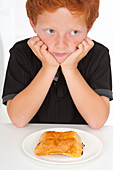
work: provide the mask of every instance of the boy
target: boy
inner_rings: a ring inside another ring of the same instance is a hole
[[[11,54],[7,70],[3,94],[3,103],[7,105],[7,111],[12,122],[18,127],[23,127],[30,122],[31,123],[53,123],[88,124],[92,129],[97,129],[103,126],[107,119],[109,114],[109,99],[112,100],[112,90],[111,73],[109,52],[107,48],[87,37],[87,34],[98,16],[99,0],[70,0],[72,1],[64,0],[27,0],[26,7],[31,26],[32,26],[34,31],[37,35],[34,37],[16,43],[10,51]]]

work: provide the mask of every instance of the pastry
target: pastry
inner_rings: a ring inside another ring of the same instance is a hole
[[[48,132],[45,132],[40,136],[39,141],[34,151],[35,154],[39,156],[49,155],[56,154],[61,154],[74,157],[80,157],[83,153],[83,146],[84,146],[79,135],[75,132],[74,131],[60,132],[50,131],[46,131]]]

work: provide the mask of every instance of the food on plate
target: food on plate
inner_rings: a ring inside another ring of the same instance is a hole
[[[35,148],[34,153],[39,156],[50,155],[56,154],[60,154],[69,156],[74,157],[80,157],[83,153],[83,149],[84,145],[80,137],[77,133],[78,132],[70,131],[63,132],[49,131],[45,131],[40,137],[37,146]]]

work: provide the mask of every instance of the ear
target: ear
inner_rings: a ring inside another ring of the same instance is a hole
[[[36,30],[36,29],[32,21],[31,20],[30,18],[29,20],[30,24],[32,27],[35,33],[37,33]]]

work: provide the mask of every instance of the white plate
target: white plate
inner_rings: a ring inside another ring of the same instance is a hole
[[[33,133],[26,137],[23,142],[22,145],[23,150],[27,155],[36,160],[48,163],[57,164],[73,164],[82,163],[90,160],[94,158],[100,154],[102,150],[102,144],[99,139],[95,136],[85,131],[80,130],[76,129],[68,128],[52,128],[50,129],[46,129],[39,131]],[[42,133],[46,132],[44,131],[56,131],[61,132],[70,131],[74,131],[78,133],[82,140],[82,141],[85,145],[85,146],[83,150],[83,155],[81,157],[77,158],[67,156],[63,155],[54,155],[38,156],[34,154],[34,148],[35,148]]]

